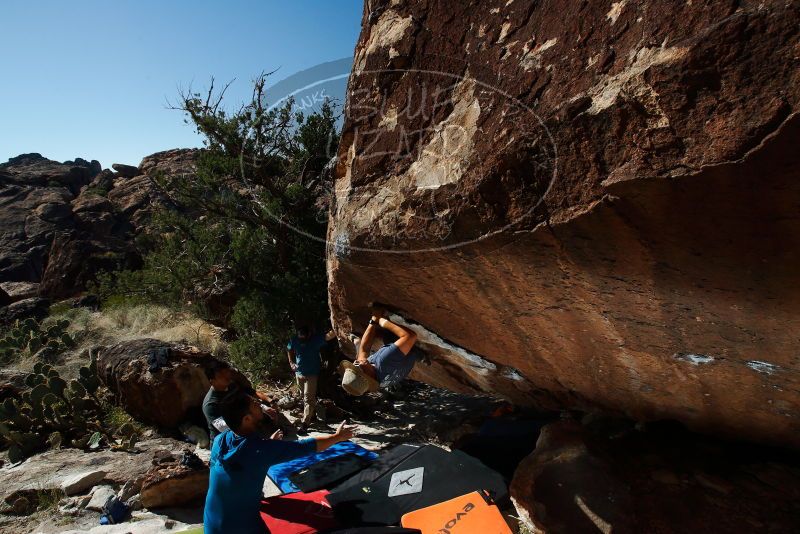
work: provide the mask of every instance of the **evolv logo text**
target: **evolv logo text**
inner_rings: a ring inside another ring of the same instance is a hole
[[[464,507],[462,512],[458,512],[455,517],[448,521],[438,532],[441,534],[452,534],[451,531],[469,512],[475,508],[475,505],[471,503],[467,503]]]

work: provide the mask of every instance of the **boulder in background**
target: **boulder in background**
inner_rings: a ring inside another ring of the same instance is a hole
[[[97,362],[98,377],[114,396],[116,402],[138,421],[176,430],[180,424],[188,420],[204,423],[201,411],[202,402],[210,386],[204,370],[218,360],[211,354],[190,346],[168,343],[153,339],[141,339],[122,342],[99,351]],[[168,348],[167,364],[153,371],[149,371],[148,356],[150,352]],[[249,381],[240,373],[239,380],[244,387],[250,387]]]

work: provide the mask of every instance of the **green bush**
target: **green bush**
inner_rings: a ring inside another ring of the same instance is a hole
[[[279,373],[283,366],[286,341],[295,318],[314,320],[327,316],[327,299],[324,243],[302,234],[325,236],[328,198],[332,186],[325,168],[338,143],[334,106],[327,102],[318,113],[306,116],[292,111],[293,102],[271,110],[264,105],[264,75],[256,80],[252,101],[232,114],[222,109],[222,93],[214,95],[213,85],[206,96],[191,92],[181,95],[180,109],[203,137],[205,147],[196,163],[196,175],[155,176],[155,181],[172,205],[154,214],[147,240],[139,243],[146,248],[142,270],[112,272],[100,276],[94,289],[108,307],[118,303],[156,303],[191,311],[208,320],[233,328],[238,337],[230,346],[230,356],[238,366],[254,374]]]
[[[146,429],[120,407],[106,402],[101,402],[101,408],[103,412],[103,423],[105,427],[112,434],[129,434],[131,429],[138,435]]]
[[[88,186],[86,190],[82,193],[85,195],[94,195],[104,197],[108,196],[109,190],[103,187],[97,186]]]

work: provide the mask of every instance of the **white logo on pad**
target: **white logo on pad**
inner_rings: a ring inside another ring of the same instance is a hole
[[[393,497],[421,492],[423,487],[424,467],[415,468],[394,473],[391,478],[388,496]]]

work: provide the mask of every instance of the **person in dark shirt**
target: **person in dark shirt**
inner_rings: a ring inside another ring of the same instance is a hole
[[[295,373],[298,384],[303,396],[304,407],[303,416],[298,431],[304,434],[312,422],[316,411],[318,380],[321,368],[321,358],[320,351],[334,335],[331,331],[327,336],[314,332],[308,325],[301,325],[297,328],[296,335],[291,338],[287,345],[287,351],[290,367]]]
[[[409,328],[395,323],[385,317],[386,311],[377,306],[360,342],[355,363],[345,360],[340,363],[340,371],[343,375],[342,387],[349,394],[359,396],[369,391],[377,391],[379,387],[386,387],[402,381],[409,375],[417,360],[419,354],[412,350],[417,340],[417,334]],[[377,327],[384,328],[398,338],[392,343],[387,343],[370,356],[369,351],[375,337]]]
[[[259,509],[264,481],[269,468],[273,465],[320,452],[337,443],[350,439],[353,435],[353,430],[342,422],[334,434],[294,441],[269,440],[260,436],[259,429],[263,424],[265,416],[255,400],[248,396],[239,394],[223,403],[223,416],[230,428],[218,436],[213,443],[210,462],[210,477],[204,512],[204,534],[235,534],[266,533],[267,529],[260,517]]]
[[[226,361],[217,360],[205,368],[206,375],[211,385],[203,401],[202,410],[207,422],[211,442],[218,435],[227,428],[222,412],[222,405],[227,397],[240,392],[255,397],[258,401],[269,402],[269,398],[265,395],[254,390],[248,384],[240,384],[237,380],[240,376]],[[264,412],[273,420],[277,417],[276,410],[263,405]]]

